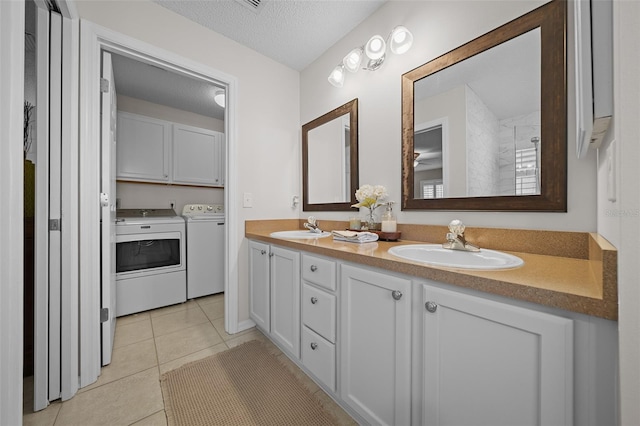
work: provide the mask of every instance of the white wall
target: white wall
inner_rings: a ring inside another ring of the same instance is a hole
[[[359,145],[360,183],[379,184],[386,186],[390,194],[389,200],[399,202],[401,197],[401,75],[406,72],[479,36],[545,3],[545,1],[398,1],[388,2],[301,73],[301,122],[307,122],[354,98],[359,98]],[[495,213],[473,212],[397,211],[399,223],[447,224],[452,218],[459,218],[469,226],[508,227],[534,229],[594,231],[596,227],[596,190],[595,155],[591,154],[587,159],[578,161],[573,154],[568,157],[568,213]],[[327,83],[327,76],[334,66],[352,48],[363,44],[374,34],[388,35],[393,27],[401,24],[407,26],[414,34],[414,46],[402,56],[389,55],[386,62],[380,70],[374,72],[360,71],[346,76],[343,89],[336,88]],[[573,62],[570,58],[568,84],[569,118],[568,153],[575,153],[575,136],[572,131],[574,119]],[[350,212],[324,212],[319,217],[347,220]],[[572,49],[571,35],[567,51]]]
[[[253,209],[243,209],[241,205],[237,206],[239,213],[237,235],[241,244],[238,253],[228,254],[238,257],[239,291],[239,321],[248,319],[247,255],[248,251],[244,239],[244,220],[249,219],[288,218],[297,217],[297,212],[291,208],[291,195],[300,193],[300,154],[299,73],[227,38],[192,22],[150,1],[81,0],[76,2],[78,12],[81,18],[180,55],[207,66],[236,77],[238,81],[237,128],[237,148],[238,164],[228,165],[237,169],[238,183],[236,190],[240,193],[249,192],[253,194]],[[241,204],[243,196],[237,196]]]

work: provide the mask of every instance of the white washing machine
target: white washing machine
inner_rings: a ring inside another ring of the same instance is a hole
[[[223,205],[189,204],[184,206],[182,214],[186,221],[187,247],[187,299],[224,292],[225,280],[224,276],[225,260],[224,244],[225,240],[225,218]]]

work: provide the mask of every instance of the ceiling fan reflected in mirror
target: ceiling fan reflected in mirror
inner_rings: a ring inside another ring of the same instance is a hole
[[[414,152],[414,160],[413,165],[414,169],[419,170],[426,170],[441,169],[443,161],[442,160],[442,151],[424,151],[422,152]]]

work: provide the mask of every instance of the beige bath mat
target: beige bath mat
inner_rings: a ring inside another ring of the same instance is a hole
[[[330,425],[337,424],[336,419],[322,407],[320,403],[275,356],[270,353],[262,342],[254,340],[231,349],[191,363],[166,373],[161,378],[161,384],[169,426],[226,425]]]

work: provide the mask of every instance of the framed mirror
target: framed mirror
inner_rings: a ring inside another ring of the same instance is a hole
[[[325,114],[302,126],[303,211],[327,211],[351,210],[351,205],[356,203],[355,194],[358,187],[358,100],[357,98]]]
[[[567,128],[566,45],[566,1],[554,0],[403,75],[402,80],[402,209],[475,210],[498,211],[542,211],[567,212]]]

